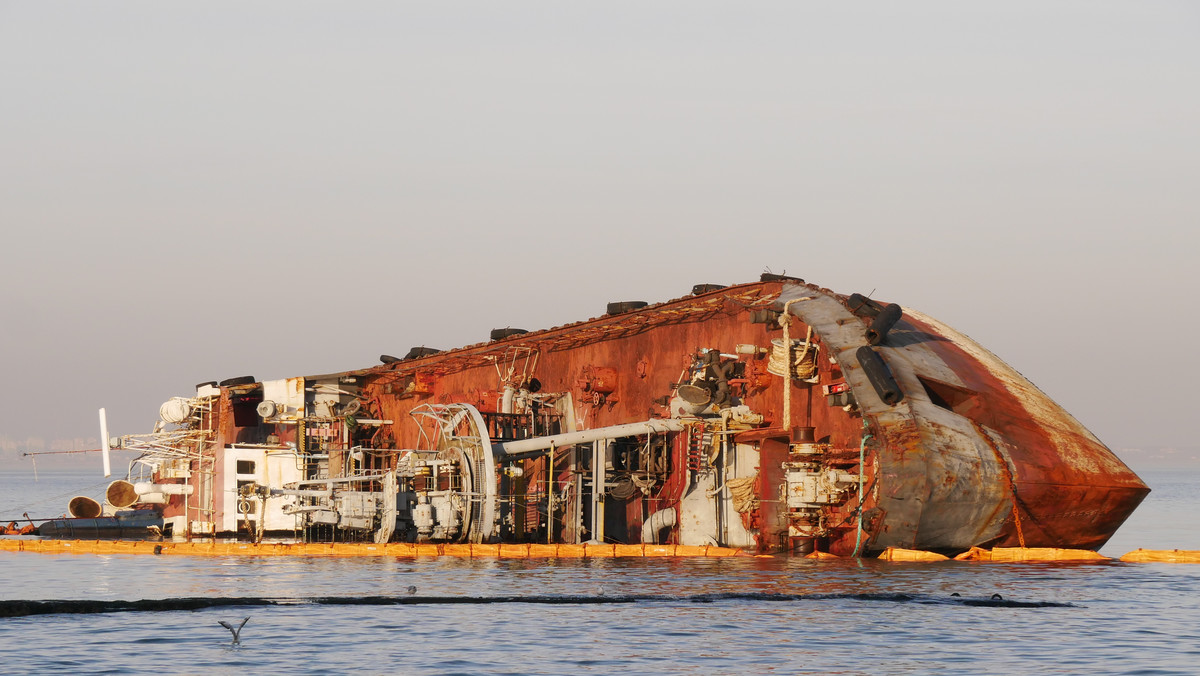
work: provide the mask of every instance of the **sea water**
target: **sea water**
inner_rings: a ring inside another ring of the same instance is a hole
[[[204,610],[45,615],[0,619],[0,671],[7,673],[406,673],[888,673],[1082,673],[1200,674],[1200,565],[1099,563],[1015,564],[961,563],[907,564],[865,560],[813,561],[795,558],[522,560],[427,558],[156,557],[129,555],[52,555],[0,552],[0,600],[128,600],[191,597],[268,597],[287,601],[284,605],[210,608]],[[1138,547],[1199,549],[1200,472],[1142,472],[1154,491],[1101,553],[1115,557]],[[56,516],[74,494],[101,496],[104,483],[93,474],[43,473],[36,483],[28,472],[0,474],[0,518]],[[407,597],[415,585],[415,597],[448,600],[519,597],[504,603],[427,604],[371,606],[310,603],[315,598]],[[969,604],[998,594],[1006,601],[1053,603],[1048,608]],[[236,625],[247,616],[239,645],[218,620]],[[627,596],[654,598],[627,603],[574,602]],[[521,602],[521,598],[563,601],[555,604]]]

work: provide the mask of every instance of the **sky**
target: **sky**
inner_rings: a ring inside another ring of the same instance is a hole
[[[98,435],[96,409],[106,406],[112,434],[149,432],[161,403],[201,382],[245,375],[268,379],[365,367],[417,344],[448,348],[479,342],[495,327],[545,328],[602,314],[607,301],[675,299],[696,284],[752,282],[764,271],[794,275],[842,293],[863,292],[925,312],[971,336],[1027,376],[1114,449],[1193,448],[1199,374],[1192,339],[1200,334],[1196,256],[1200,238],[1200,7],[1190,2],[819,3],[605,2],[350,2],[0,2],[0,374],[0,437],[11,450]]]

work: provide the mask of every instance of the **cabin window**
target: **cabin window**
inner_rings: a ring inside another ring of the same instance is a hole
[[[236,473],[240,475],[252,475],[256,473],[256,462],[251,460],[238,460],[236,464]]]
[[[918,375],[918,378],[931,402],[940,407],[965,416],[977,405],[978,393],[953,385]]]

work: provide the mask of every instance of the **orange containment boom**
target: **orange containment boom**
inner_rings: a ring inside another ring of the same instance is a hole
[[[989,550],[973,548],[955,557],[956,560],[973,561],[1008,562],[1053,562],[1076,561],[1108,561],[1112,559],[1090,550],[1049,548],[1004,548],[999,547]]]
[[[742,550],[724,547],[642,544],[633,545],[519,544],[503,544],[321,543],[173,542],[86,540],[34,540],[0,539],[0,551],[16,551],[42,553],[185,555],[190,556],[273,556],[340,557],[389,556],[396,557],[442,556],[472,558],[603,558],[626,557],[723,557],[748,556]]]
[[[953,558],[958,561],[1001,562],[1053,562],[1076,561],[1090,562],[1110,561],[1110,558],[1089,550],[1046,548],[997,548],[989,550],[975,547]],[[879,555],[880,560],[896,562],[938,562],[951,560],[946,556],[936,552],[890,547]],[[826,554],[814,552],[806,557],[812,559],[841,558]],[[1180,552],[1195,555],[1195,562],[1200,562],[1200,552]],[[1167,560],[1157,558],[1151,559],[1144,560]]]
[[[890,547],[877,557],[882,560],[900,562],[928,562],[949,561],[949,557],[933,552]]]
[[[1145,550],[1140,548],[1119,558],[1121,562],[1143,563],[1155,562],[1160,563],[1200,563],[1200,550]]]
[[[825,560],[836,560],[846,558],[831,553],[818,551],[813,551],[805,556],[806,559]]]

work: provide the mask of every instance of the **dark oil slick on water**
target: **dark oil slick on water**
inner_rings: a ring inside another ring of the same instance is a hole
[[[1134,564],[899,564],[874,561],[820,561],[780,558],[645,560],[276,559],[0,554],[0,600],[120,601],[247,597],[280,603],[179,610],[47,614],[0,619],[0,666],[8,673],[236,673],[273,671],[295,673],[743,673],[1089,673],[1191,674],[1200,662],[1200,565]],[[1135,547],[1200,549],[1196,520],[1200,474],[1193,472],[1144,472],[1154,492],[1102,553],[1116,557]],[[35,486],[29,474],[0,474],[2,518],[49,495],[70,494],[97,483],[95,475],[43,474]],[[237,646],[219,620],[237,623],[249,615]],[[990,599],[998,593],[1006,603],[970,603]]]

